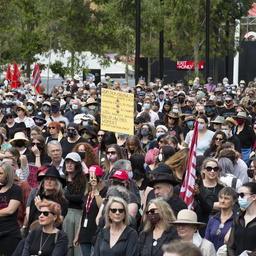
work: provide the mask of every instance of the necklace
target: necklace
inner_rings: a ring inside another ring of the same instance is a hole
[[[155,239],[153,238],[153,241],[154,239],[153,246],[155,247],[157,245],[158,241],[159,238]],[[155,234],[155,230],[153,230],[153,237],[154,237],[155,236],[156,238]]]
[[[52,233],[49,234],[46,239],[44,243],[43,242],[43,246],[42,244],[43,230],[41,233],[40,245],[38,253],[39,256],[42,255],[42,250],[48,239]]]

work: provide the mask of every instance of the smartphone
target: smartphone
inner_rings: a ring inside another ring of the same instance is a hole
[[[90,177],[89,175],[90,181],[92,180],[96,180],[96,178],[95,171],[90,171]]]

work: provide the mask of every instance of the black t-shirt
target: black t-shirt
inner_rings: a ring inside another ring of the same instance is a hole
[[[233,106],[231,109],[227,109],[225,108],[221,110],[220,115],[224,117],[224,118],[231,117],[235,116],[235,109]]]
[[[10,128],[7,126],[9,131],[9,138],[7,139],[13,139],[16,132],[15,130],[17,126],[17,125],[16,121],[13,126]]]
[[[4,104],[5,112],[12,112],[13,111],[13,107],[17,105],[13,103],[9,105],[5,103]]]
[[[0,234],[5,231],[9,231],[9,232],[8,236],[14,238],[20,239],[21,238],[19,226],[17,222],[18,211],[18,207],[17,209],[13,214],[6,216],[1,216],[0,219]],[[10,200],[16,200],[22,202],[22,192],[21,187],[15,184],[13,184],[11,188],[9,188],[6,192],[2,193],[0,193],[0,210],[5,208],[8,207]]]
[[[192,113],[192,110],[190,106],[186,105],[182,107],[181,106],[182,113],[186,113],[184,112],[189,111]]]
[[[81,137],[76,142],[72,143],[68,142],[68,138],[69,137],[65,138],[61,141],[61,144],[63,152],[62,157],[65,158],[68,153],[72,152],[73,148],[79,143],[84,142],[88,143],[88,142],[85,138]]]
[[[167,134],[169,135],[176,136],[179,142],[180,143],[181,143],[180,134],[182,134],[182,130],[180,126],[176,126],[174,127],[168,127],[168,131]]]
[[[51,163],[52,161],[50,157],[46,154],[42,155],[40,155],[41,166],[42,165],[47,163]],[[28,164],[35,165],[36,158],[35,155],[30,153],[31,154],[27,155]]]

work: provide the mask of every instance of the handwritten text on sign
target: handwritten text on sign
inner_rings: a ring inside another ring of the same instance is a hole
[[[121,92],[113,90],[107,89],[102,88],[101,111],[101,129],[109,131],[133,135],[134,129],[134,95],[126,92]]]

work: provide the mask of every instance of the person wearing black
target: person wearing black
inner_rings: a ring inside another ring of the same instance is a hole
[[[65,158],[68,153],[72,151],[72,150],[75,146],[77,144],[81,142],[88,142],[87,140],[79,135],[79,128],[77,124],[75,123],[70,123],[68,126],[67,131],[68,129],[68,137],[64,138],[61,142],[62,150],[63,148],[63,153],[62,157]]]
[[[215,113],[218,115],[220,115],[220,112],[224,109],[225,109],[223,102],[224,103],[222,96],[221,98],[221,96],[217,96],[216,98],[216,102]]]
[[[17,124],[14,120],[15,116],[16,116],[14,112],[12,111],[7,111],[5,114],[6,123],[8,131],[9,131],[9,135],[8,139],[13,139],[16,132]]]
[[[45,115],[43,112],[38,112],[33,118],[34,121],[36,126],[38,126],[42,132],[43,137],[46,139],[48,135],[47,128],[48,127],[44,124],[46,124]]]
[[[181,109],[182,113],[188,112],[192,113],[192,109],[185,103],[185,99],[186,95],[184,91],[180,91],[177,93],[177,97],[179,104],[179,105]]]
[[[205,105],[205,109],[206,115],[208,119],[213,120],[216,116],[215,109],[215,105],[213,101],[212,100],[208,100],[210,101],[207,101]]]
[[[233,100],[232,96],[228,95],[227,95],[225,99],[225,108],[220,111],[220,115],[224,117],[225,118],[229,117],[233,117],[235,114],[235,108],[233,106]]]

